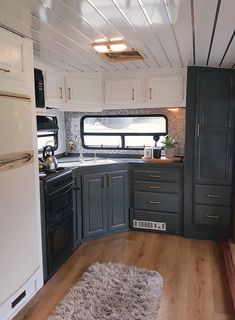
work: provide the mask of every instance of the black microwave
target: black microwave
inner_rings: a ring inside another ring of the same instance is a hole
[[[34,68],[34,72],[35,94],[35,101],[36,107],[41,108],[45,108],[45,104],[44,87],[44,81],[43,74],[42,70],[41,70]]]

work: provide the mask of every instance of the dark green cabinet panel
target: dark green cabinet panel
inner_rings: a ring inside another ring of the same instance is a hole
[[[234,134],[235,90],[235,70],[195,67],[188,67],[188,74],[187,85],[186,118],[185,168],[184,193],[184,232],[185,236],[203,239],[217,239],[230,236],[231,232],[230,228],[232,199],[233,154]]]
[[[83,239],[89,239],[96,238],[97,236],[111,233],[119,230],[123,230],[128,228],[129,221],[128,220],[129,203],[128,170],[114,170],[116,171],[111,171],[88,174],[82,174],[82,204],[83,209],[82,213],[83,221]]]
[[[196,106],[196,121],[195,150],[195,183],[206,184],[231,184],[232,180],[232,155],[233,118],[234,100],[232,77],[230,73],[222,72],[214,72],[210,69],[206,72],[198,72],[197,77]]]
[[[128,226],[128,182],[128,170],[123,171],[107,172],[107,190],[108,212],[108,227],[109,231],[120,229]]]
[[[73,221],[73,243],[75,249],[81,242],[82,236],[82,219],[81,192],[81,179],[79,171],[75,169],[72,173],[73,177],[73,205],[74,211],[73,209],[74,214]]]
[[[96,174],[89,174],[83,176],[83,221],[83,229],[84,237],[87,238],[107,232],[107,195],[105,181],[105,173],[98,173]]]

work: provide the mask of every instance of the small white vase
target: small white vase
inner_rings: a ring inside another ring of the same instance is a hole
[[[166,158],[170,158],[174,157],[175,149],[176,148],[164,148],[165,152],[165,156]]]

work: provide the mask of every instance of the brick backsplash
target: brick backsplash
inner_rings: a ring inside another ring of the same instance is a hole
[[[170,111],[166,108],[152,108],[128,109],[110,110],[102,111],[97,114],[104,115],[115,115],[119,114],[121,115],[150,114],[162,114],[168,117],[168,131],[169,135],[173,136],[177,142],[177,148],[176,152],[180,154],[184,154],[185,134],[185,108],[180,107],[182,108],[178,108],[178,111]],[[65,112],[65,130],[67,145],[68,147],[68,141],[72,139],[73,140],[80,135],[80,120],[82,116],[87,115],[94,115],[98,113],[71,112]],[[143,154],[143,151],[117,150],[97,150],[97,153],[106,153],[131,154]],[[96,152],[96,150],[87,150],[82,148],[82,152]],[[79,145],[77,142],[75,152],[79,152]]]

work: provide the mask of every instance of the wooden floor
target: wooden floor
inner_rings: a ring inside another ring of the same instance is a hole
[[[216,242],[194,240],[173,236],[153,233],[141,232],[125,232],[108,237],[83,244],[73,255],[47,283],[14,320],[20,320],[24,319],[31,320],[42,320],[47,319],[48,314],[63,297],[72,285],[76,282],[89,265],[96,261],[103,262],[118,262],[142,267],[160,272],[164,279],[164,287],[158,320],[233,320],[235,319],[229,294],[225,284],[224,267],[220,250]]]

